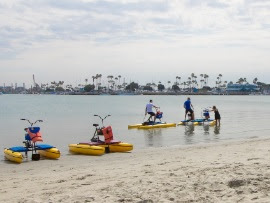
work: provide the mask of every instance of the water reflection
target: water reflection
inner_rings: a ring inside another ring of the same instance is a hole
[[[194,132],[195,128],[194,125],[186,125],[185,128],[185,133],[184,131],[185,135],[185,140],[186,144],[193,144],[193,135],[195,134]]]
[[[220,134],[220,126],[215,126],[214,129],[214,134],[216,135]]]
[[[191,136],[189,135],[194,135],[194,129],[195,129],[194,125],[186,125],[185,128],[185,135]]]
[[[210,126],[206,124],[207,125],[203,125],[204,133],[204,135],[209,135],[211,133],[209,132]]]
[[[146,146],[153,147],[158,147],[162,146],[162,129],[156,128],[158,129],[152,129],[144,130],[144,134]]]

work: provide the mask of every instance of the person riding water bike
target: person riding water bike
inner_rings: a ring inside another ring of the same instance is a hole
[[[148,113],[150,116],[148,120],[149,122],[150,120],[154,115],[154,123],[156,119],[156,114],[154,113],[152,108],[154,107],[156,109],[160,107],[158,107],[153,104],[153,100],[150,100],[148,104],[146,105],[145,112],[145,117]]]
[[[186,121],[186,116],[189,112],[191,115],[191,120],[194,120],[194,108],[192,104],[191,105],[190,96],[189,98],[188,96],[187,101],[184,102],[185,114],[185,119]]]

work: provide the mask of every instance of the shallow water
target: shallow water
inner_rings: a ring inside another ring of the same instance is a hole
[[[178,145],[187,145],[199,143],[206,143],[232,139],[241,139],[257,137],[270,137],[270,128],[268,124],[270,112],[270,97],[266,96],[191,96],[192,103],[195,108],[195,117],[200,119],[202,108],[216,105],[221,115],[221,127],[197,126],[179,126],[170,128],[143,130],[132,129],[128,131],[128,125],[142,122],[144,118],[144,114],[145,106],[149,99],[153,99],[155,105],[160,106],[163,113],[163,121],[168,122],[178,122],[184,119],[184,113],[183,104],[187,96],[75,96],[53,95],[0,95],[0,148],[21,145],[24,138],[24,133],[23,129],[29,125],[25,122],[20,120],[20,118],[26,118],[32,120],[42,119],[45,121],[39,124],[43,137],[44,143],[52,144],[61,150],[64,154],[68,152],[68,144],[89,141],[94,131],[93,123],[100,123],[99,119],[92,115],[97,114],[103,117],[108,114],[113,115],[104,121],[104,125],[112,125],[115,139],[134,144],[134,150],[150,147],[160,147]],[[1,161],[4,155],[0,155]],[[211,116],[213,119],[213,112]]]

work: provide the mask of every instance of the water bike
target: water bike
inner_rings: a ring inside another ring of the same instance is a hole
[[[176,123],[170,123],[162,122],[161,120],[163,116],[163,112],[160,112],[160,108],[157,108],[156,116],[156,119],[160,120],[158,122],[154,122],[152,119],[152,118],[151,114],[148,119],[146,119],[148,120],[140,124],[138,124],[128,125],[128,129],[136,128],[139,129],[145,129],[160,128],[175,127],[176,125]]]
[[[31,152],[32,156],[32,160],[36,161],[40,160],[40,155],[46,158],[53,159],[58,159],[60,156],[60,151],[56,148],[50,145],[46,144],[37,144],[37,142],[43,142],[42,135],[41,137],[40,127],[32,127],[38,122],[43,122],[43,120],[36,120],[35,122],[31,122],[27,119],[22,119],[20,120],[27,121],[30,123],[30,127],[23,129],[26,131],[24,143],[24,146],[17,146],[6,149],[4,149],[5,158],[9,160],[17,163],[21,163],[23,160],[28,158],[28,152]]]
[[[191,116],[192,115],[188,114],[188,119],[186,120],[184,120],[178,123],[178,125],[205,125],[214,126],[216,123],[216,121],[212,119],[210,119],[210,115],[209,111],[210,112],[209,108],[204,108],[201,114],[201,117],[203,118],[191,120]]]
[[[93,124],[94,128],[95,126],[95,131],[93,136],[90,140],[90,142],[82,142],[78,144],[71,144],[69,145],[69,149],[71,152],[88,155],[103,155],[104,153],[117,152],[127,152],[133,150],[133,145],[128,143],[126,143],[116,140],[114,140],[112,128],[111,126],[104,127],[103,121],[111,115],[108,115],[103,118],[98,115],[93,115],[100,118],[102,123],[102,127],[99,127],[99,124]],[[104,140],[100,140],[100,136],[104,136]]]

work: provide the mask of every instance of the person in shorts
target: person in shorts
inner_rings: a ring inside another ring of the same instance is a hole
[[[190,97],[189,96],[185,102],[184,101],[185,115],[185,119],[186,121],[186,116],[189,112],[191,115],[191,120],[194,120],[194,108],[192,104],[191,103]]]
[[[149,122],[150,120],[154,115],[154,123],[156,119],[156,115],[153,111],[153,106],[155,108],[159,108],[153,104],[153,100],[150,100],[148,104],[146,106],[145,111],[145,115],[149,114],[150,116],[148,120]]]

